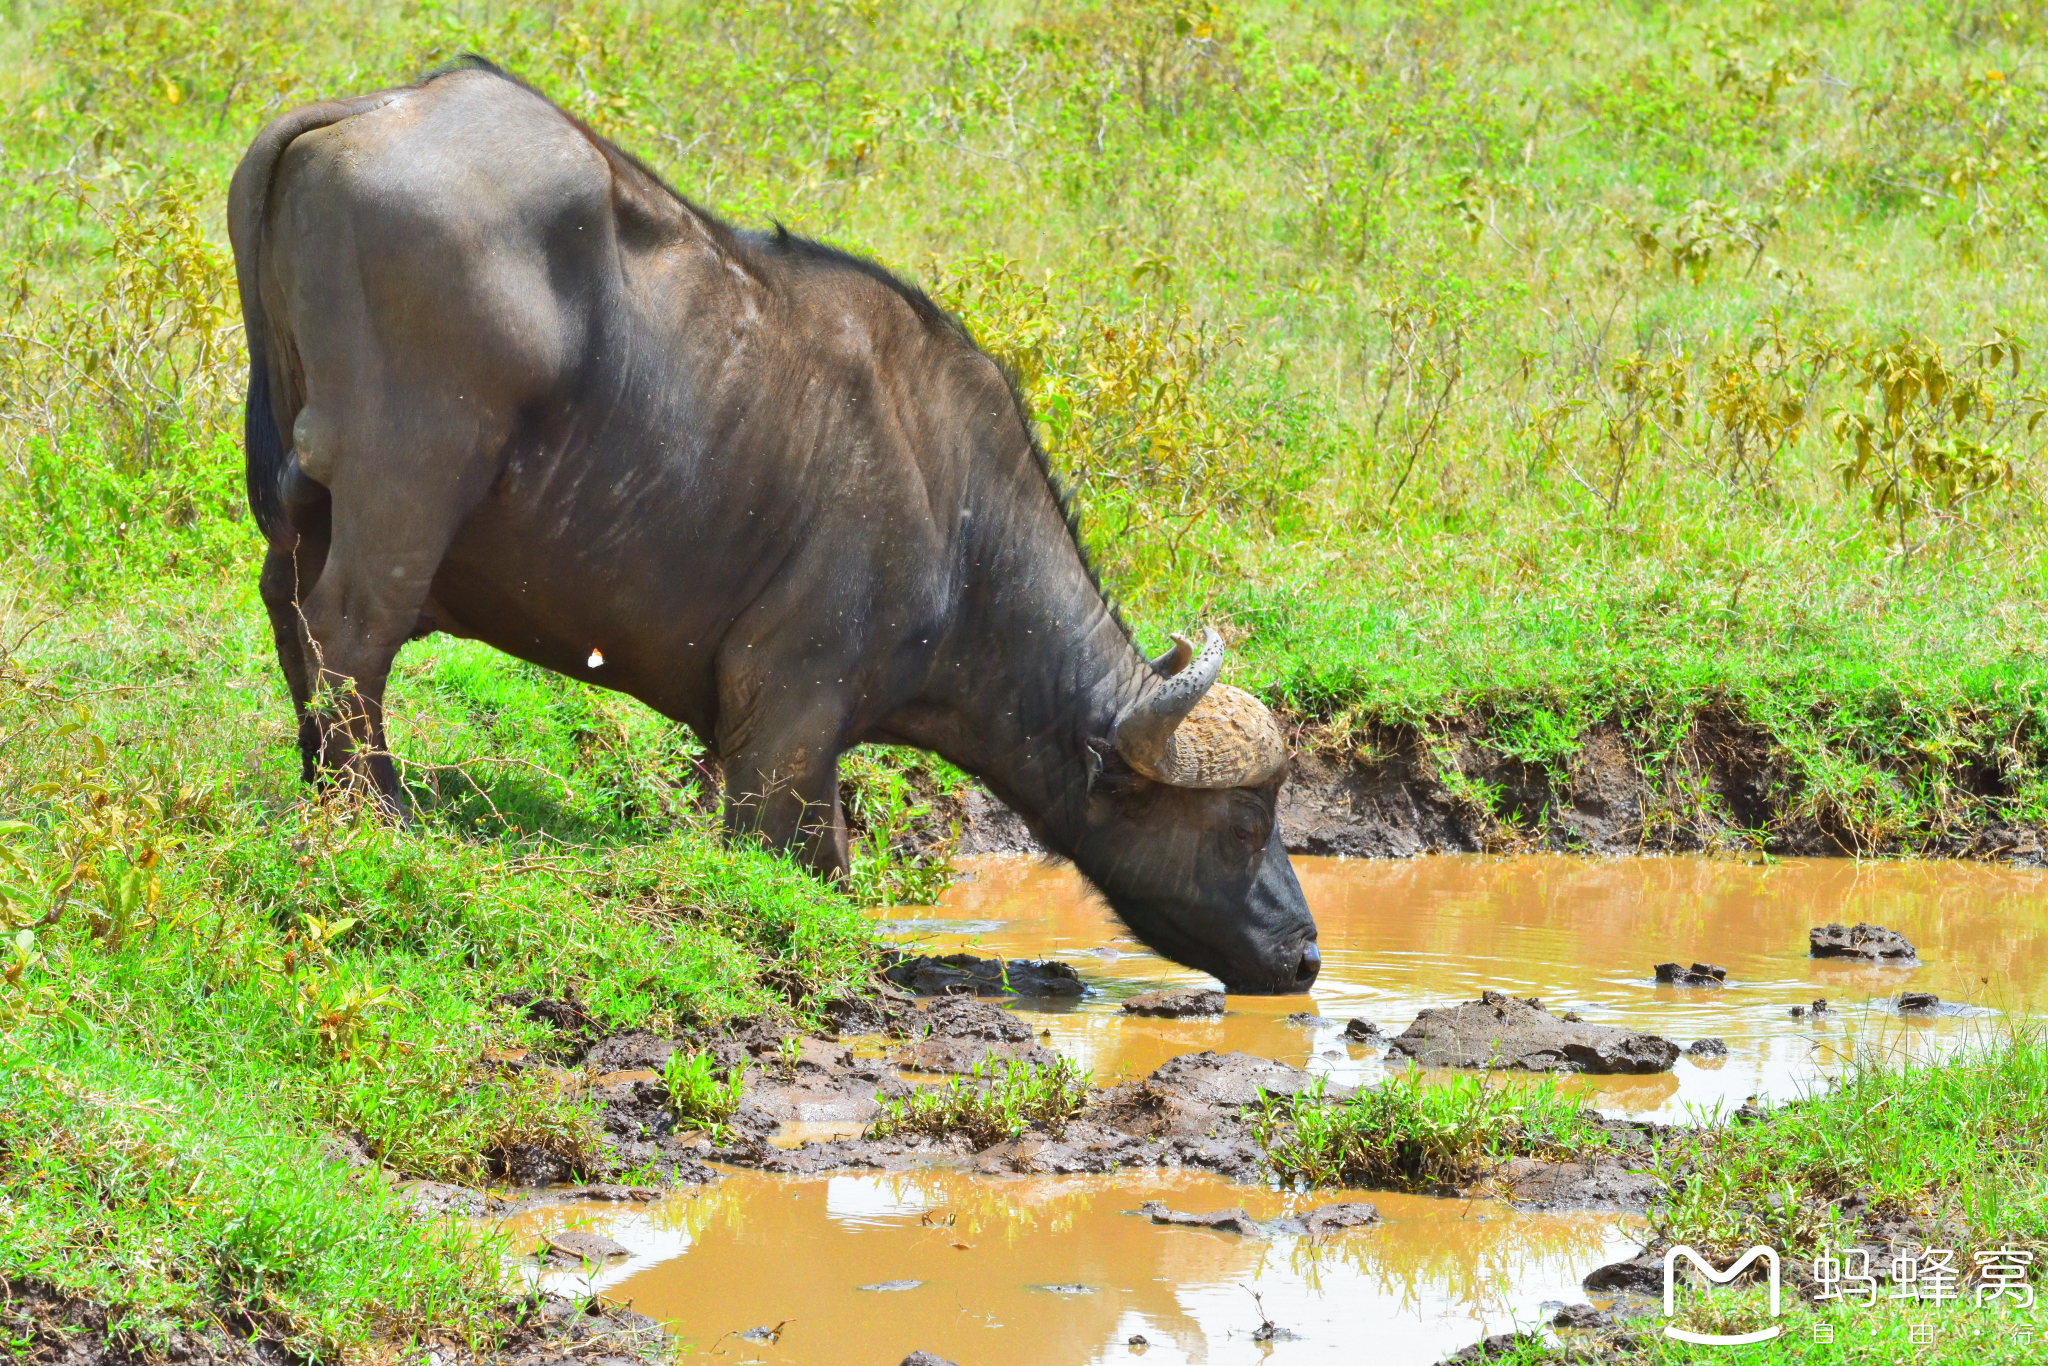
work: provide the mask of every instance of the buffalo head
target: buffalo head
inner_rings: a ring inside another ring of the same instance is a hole
[[[1276,720],[1256,697],[1216,681],[1223,659],[1223,641],[1209,629],[1198,652],[1185,638],[1152,665],[1153,677],[1117,718],[1112,736],[1094,743],[1086,822],[1075,857],[1127,925],[1153,950],[1219,977],[1232,993],[1306,992],[1320,969],[1314,923],[1277,832],[1276,801],[1288,751]]]

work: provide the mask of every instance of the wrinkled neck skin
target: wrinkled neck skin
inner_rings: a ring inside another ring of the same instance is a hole
[[[1064,526],[1055,520],[1052,537],[1041,527],[1015,526],[1026,517],[991,514],[974,518],[966,549],[962,609],[934,663],[922,698],[890,722],[889,729],[974,775],[1026,820],[1043,844],[1096,878],[1086,855],[1092,741],[1108,741],[1121,711],[1142,693],[1152,669],[1121,628],[1082,563]]]

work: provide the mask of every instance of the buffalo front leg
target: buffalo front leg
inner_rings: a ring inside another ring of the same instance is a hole
[[[724,827],[729,839],[752,838],[799,858],[828,880],[843,876],[849,869],[848,844],[838,792],[838,719],[813,718],[781,728],[760,717],[759,725],[747,727],[760,738],[721,743],[724,780]]]

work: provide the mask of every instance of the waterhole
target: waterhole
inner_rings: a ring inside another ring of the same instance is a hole
[[[1580,1276],[1633,1250],[1626,1221],[1594,1214],[1525,1214],[1495,1202],[1335,1191],[1299,1197],[1192,1174],[994,1179],[934,1172],[796,1179],[733,1172],[712,1188],[623,1216],[606,1204],[553,1207],[515,1221],[515,1248],[567,1227],[598,1227],[632,1253],[595,1273],[549,1272],[549,1284],[566,1291],[592,1287],[666,1323],[684,1346],[722,1361],[818,1366],[892,1366],[920,1347],[960,1366],[1064,1366],[1068,1363],[1430,1362],[1481,1334],[1535,1321],[1544,1302],[1581,1302]],[[1147,1199],[1198,1212],[1240,1206],[1257,1220],[1341,1198],[1372,1201],[1382,1222],[1313,1239],[1285,1236],[1270,1239],[1154,1225],[1135,1210]],[[1276,1342],[1253,1337],[1267,1320],[1292,1335]],[[739,1335],[782,1325],[772,1343]]]
[[[1678,1042],[1723,1039],[1725,1058],[1681,1060],[1670,1075],[1572,1080],[1602,1110],[1679,1121],[1756,1096],[1781,1103],[1822,1082],[1858,1048],[1922,1057],[1960,1046],[2048,1003],[2048,875],[1976,865],[1444,857],[1395,863],[1299,859],[1296,867],[1320,927],[1324,972],[1310,996],[1230,999],[1223,1017],[1175,1022],[1124,1015],[1121,1000],[1154,987],[1214,983],[1144,951],[1070,870],[1032,859],[970,859],[942,905],[877,912],[884,934],[934,950],[1062,959],[1078,967],[1090,992],[1076,1002],[1015,1006],[1047,1039],[1106,1083],[1191,1051],[1241,1049],[1372,1085],[1388,1073],[1387,1053],[1345,1038],[1344,1022],[1358,1016],[1395,1035],[1420,1011],[1499,990]],[[732,1170],[716,1185],[635,1209],[569,1204],[526,1215],[512,1225],[515,1252],[564,1227],[595,1227],[630,1249],[605,1267],[544,1273],[558,1289],[595,1288],[665,1323],[688,1348],[730,1362],[891,1366],[920,1347],[963,1366],[1039,1363],[1429,1363],[1484,1334],[1534,1326],[1552,1304],[1583,1302],[1582,1275],[1629,1252],[1639,1220],[1608,1214],[1536,1214],[1493,1202],[1367,1192],[1293,1194],[1182,1172],[1063,1178],[982,1177],[939,1170],[794,1179]],[[1195,1212],[1241,1207],[1259,1221],[1335,1200],[1371,1201],[1381,1222],[1328,1235],[1255,1237],[1157,1225],[1135,1211],[1147,1199]],[[1921,967],[1884,970],[1807,957],[1807,929],[1826,922],[1884,924],[1918,945]],[[1725,967],[1725,988],[1658,986],[1652,965],[1673,960]],[[1889,1004],[1903,989],[1939,994],[1947,1013],[1903,1016]],[[826,1125],[778,1141],[839,1136]],[[1823,996],[1830,1010],[1792,1016]]]
[[[1020,1011],[1101,1081],[1146,1073],[1179,1052],[1239,1049],[1370,1085],[1385,1074],[1385,1051],[1347,1040],[1345,1022],[1361,1017],[1396,1035],[1423,1009],[1475,999],[1486,989],[1541,999],[1551,1011],[1670,1038],[1682,1047],[1711,1036],[1728,1045],[1725,1058],[1682,1058],[1671,1074],[1582,1078],[1571,1083],[1604,1111],[1675,1122],[1756,1096],[1787,1101],[1839,1068],[1857,1048],[1923,1055],[1979,1037],[2005,1019],[2048,1007],[2048,873],[1989,865],[1809,860],[1751,864],[1698,858],[1588,860],[1555,855],[1494,859],[1458,856],[1382,862],[1298,857],[1295,867],[1319,927],[1323,971],[1308,997],[1231,997],[1222,1019],[1173,1021],[1126,1017],[1119,1007],[1131,993],[1214,981],[1145,951],[1070,868],[1023,858],[968,860],[942,906],[887,914],[891,936],[940,950],[1063,959],[1076,965],[1095,990],[1072,1004],[1026,1003]],[[1858,921],[1899,930],[1920,949],[1919,968],[1879,968],[1807,956],[1810,927]],[[1706,962],[1727,969],[1727,986],[1711,990],[1657,985],[1654,964]],[[1932,1015],[1900,1014],[1889,1004],[1906,989],[1938,994],[1946,1008]],[[1304,1013],[1327,1023],[1290,1023]]]

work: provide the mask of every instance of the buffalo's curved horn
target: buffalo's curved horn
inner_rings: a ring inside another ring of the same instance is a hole
[[[1154,672],[1162,677],[1171,677],[1181,672],[1195,656],[1195,646],[1184,637],[1176,633],[1171,635],[1173,645],[1165,652],[1149,661]]]
[[[1118,717],[1114,741],[1121,756],[1138,772],[1158,782],[1194,789],[1261,785],[1279,771],[1286,761],[1286,745],[1275,718],[1259,700],[1239,688],[1216,684],[1224,653],[1223,641],[1213,629],[1205,628],[1201,649],[1176,635],[1174,649],[1152,662],[1155,672],[1166,675]]]

